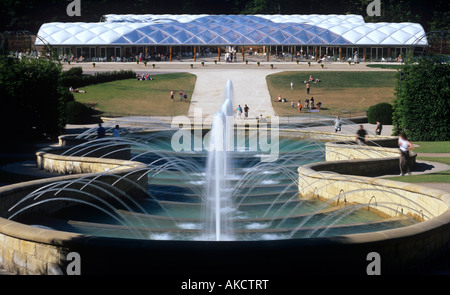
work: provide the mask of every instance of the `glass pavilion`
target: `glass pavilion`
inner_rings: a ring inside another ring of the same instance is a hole
[[[219,60],[227,52],[236,53],[242,61],[250,57],[268,61],[272,58],[287,60],[317,60],[325,58],[337,61],[354,60],[356,52],[359,61],[397,61],[399,56],[404,54],[410,46],[427,46],[427,41],[423,27],[416,23],[366,23],[362,16],[356,15],[104,15],[101,22],[93,23],[46,23],[41,26],[36,41],[36,46],[49,44],[58,50],[60,56],[87,61],[173,60],[188,57],[195,60],[209,56]]]

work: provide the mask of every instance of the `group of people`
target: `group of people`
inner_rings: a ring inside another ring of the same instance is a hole
[[[225,57],[226,63],[229,63],[234,61],[235,63],[237,60],[237,56],[235,51],[233,50],[229,52],[226,52]]]
[[[297,108],[300,113],[304,107],[304,109],[313,110],[320,110],[322,105],[322,102],[317,102],[319,103],[315,104],[314,99],[314,97],[311,97],[311,101],[310,99],[306,99],[303,105],[300,99],[297,103]],[[295,109],[295,105],[294,101],[291,101],[291,108]],[[286,99],[282,99],[281,102],[286,102]],[[278,102],[280,102],[280,98],[280,96],[279,95]]]
[[[301,100],[298,100],[297,104],[297,108],[300,113],[303,109],[313,110],[316,111],[320,111],[322,107],[322,102],[318,102],[315,105],[315,101],[314,97],[311,97],[311,99],[305,99],[304,103],[303,104]],[[308,79],[303,82],[306,84],[306,95],[310,95],[311,84],[309,83],[316,83],[320,82],[320,79],[316,78],[316,79],[311,76],[313,75],[310,75]],[[282,97],[281,95],[278,95],[277,101],[276,99],[275,102],[287,102],[287,99]],[[292,81],[291,80],[290,85],[291,90],[295,89],[294,88],[294,82]],[[291,101],[291,107],[293,110],[296,106],[294,102],[295,101]]]
[[[238,104],[238,106],[236,110],[236,118],[241,119],[242,119],[242,113],[244,113],[244,119],[246,119],[248,118],[249,110],[250,109],[246,103],[243,109],[240,104],[239,106]]]
[[[179,98],[180,102],[185,101],[187,101],[188,96],[187,95],[183,90],[180,90],[179,93]],[[170,93],[171,102],[174,102],[175,90],[171,90]]]
[[[97,138],[104,138],[106,135],[106,130],[102,125],[102,123],[100,123],[98,124],[97,133]],[[116,138],[120,137],[119,126],[120,125],[115,125],[115,128],[113,130],[113,137],[117,137]]]
[[[149,80],[153,80],[153,78],[148,74],[142,74],[144,75],[137,74],[136,77],[137,80],[142,81]]]
[[[79,93],[87,93],[85,92],[87,91],[83,90],[76,88],[75,89],[71,86],[70,85],[69,90],[70,92]]]
[[[398,138],[398,144],[400,152],[400,158],[399,162],[400,168],[400,176],[404,176],[407,172],[410,176],[411,174],[410,155],[410,151],[414,150],[414,145],[408,140],[406,135],[403,131]],[[358,145],[366,145],[368,142],[367,135],[368,137],[368,132],[365,130],[363,125],[359,125],[359,127],[355,135],[355,140]],[[334,121],[335,132],[341,132],[342,128],[342,121],[338,115]],[[379,121],[376,122],[375,133],[377,135],[381,135],[383,127],[382,123]]]

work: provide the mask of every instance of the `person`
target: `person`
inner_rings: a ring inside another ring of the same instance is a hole
[[[262,114],[260,114],[259,118],[258,123],[266,123],[267,121],[265,117],[264,118]]]
[[[113,137],[120,137],[119,129],[119,125],[116,125],[113,131]]]
[[[238,104],[237,113],[237,118],[241,119],[242,109],[243,108],[239,105]]]
[[[105,129],[102,125],[102,123],[99,123],[98,126],[99,126],[97,130],[97,138],[103,138],[105,135]]]
[[[411,142],[407,140],[407,137],[405,133],[401,133],[399,139],[398,138],[398,143],[401,155],[400,156],[400,162],[399,160],[400,168],[400,176],[404,176],[406,171],[410,176],[411,174],[411,169],[409,161],[409,153],[414,147]]]
[[[302,108],[302,104],[300,100],[299,100],[297,105],[299,113],[300,111],[301,113]]]
[[[280,93],[278,96],[278,102],[282,102],[282,97]]]
[[[174,96],[175,92],[174,90],[171,90],[170,94],[171,102],[175,101],[174,100]]]
[[[184,91],[182,90],[180,90],[179,94],[180,98],[180,102],[184,101],[183,100]]]
[[[245,104],[244,110],[244,114],[245,118],[243,119],[247,119],[248,117],[249,108],[247,104]]]
[[[293,81],[290,82],[291,90],[293,90],[294,85]]]
[[[306,85],[307,96],[308,94],[309,96],[310,90],[310,86],[309,81]]]
[[[312,111],[315,107],[314,106],[314,98],[312,97],[311,96],[310,103],[311,104],[310,108]]]
[[[355,141],[360,145],[362,145],[366,143],[367,141],[367,132],[364,128],[363,125],[359,125],[359,128],[356,134]]]
[[[359,63],[359,60],[358,53],[359,52],[355,51],[354,56],[354,62],[355,64]]]
[[[69,89],[70,92],[79,93],[86,93],[86,91],[79,89],[78,88],[74,89],[72,88],[74,87],[70,86]]]
[[[375,130],[376,135],[381,135],[382,127],[382,125],[380,121],[377,121],[376,124],[377,124]]]
[[[339,116],[338,115],[334,121],[335,129],[336,134],[339,130],[340,133],[341,129],[342,122]]]
[[[291,104],[291,108],[294,108],[295,106],[294,101],[292,101]]]

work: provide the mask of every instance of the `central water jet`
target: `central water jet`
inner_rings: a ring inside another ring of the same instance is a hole
[[[204,199],[206,203],[206,218],[207,222],[206,229],[206,238],[211,240],[215,238],[216,241],[233,239],[232,212],[233,212],[232,193],[230,182],[231,165],[230,154],[234,147],[233,108],[233,88],[231,80],[228,80],[226,87],[224,100],[220,110],[215,113],[210,134],[210,141],[207,158],[205,192]]]

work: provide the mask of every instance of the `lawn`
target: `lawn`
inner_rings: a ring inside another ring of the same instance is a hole
[[[326,70],[317,72],[284,72],[271,75],[267,77],[268,88],[272,99],[272,103],[278,116],[294,116],[299,114],[298,109],[291,109],[291,100],[296,104],[300,99],[303,105],[305,100],[314,97],[315,102],[322,102],[322,107],[321,114],[330,115],[340,115],[345,117],[359,115],[365,115],[369,107],[381,102],[387,102],[392,103],[395,98],[394,94],[394,90],[396,83],[396,72],[392,71],[368,72],[335,72]],[[311,74],[314,79],[320,79],[319,83],[310,83],[310,95],[306,94],[306,82]],[[274,102],[280,93],[282,97],[287,99],[287,103],[282,103]],[[292,90],[290,85],[291,81],[295,83]]]
[[[396,177],[391,177],[385,179],[389,179],[402,182],[413,183],[449,183],[450,181],[450,170],[446,170],[448,171],[442,171],[429,174],[421,175],[408,175]]]
[[[81,88],[87,93],[74,93],[75,99],[82,103],[90,105],[95,105],[95,109],[103,113],[104,116],[125,116],[129,115],[142,116],[150,116],[154,115],[167,116],[187,115],[189,110],[190,100],[195,86],[196,76],[188,73],[174,73],[172,74],[164,74],[152,76],[153,80],[140,81],[136,79],[129,79],[110,82],[87,86]],[[181,102],[179,100],[179,91],[182,90],[188,95],[188,100]],[[175,90],[174,103],[171,102],[170,95],[170,90]]]
[[[450,170],[423,175],[408,175],[401,177],[393,177],[387,178],[397,181],[405,182],[410,183],[450,183]],[[414,150],[415,152],[422,153],[450,153],[450,141],[442,141],[440,142],[414,142],[415,145],[419,145]],[[450,165],[450,157],[428,157],[418,157],[417,160],[418,162],[422,161],[426,161],[442,163]]]
[[[413,142],[413,144],[418,146],[414,148],[414,151],[420,153],[450,153],[450,141],[441,141],[439,142]]]
[[[394,64],[368,64],[367,67],[371,68],[375,68],[390,69],[401,69],[402,67],[402,65]]]

